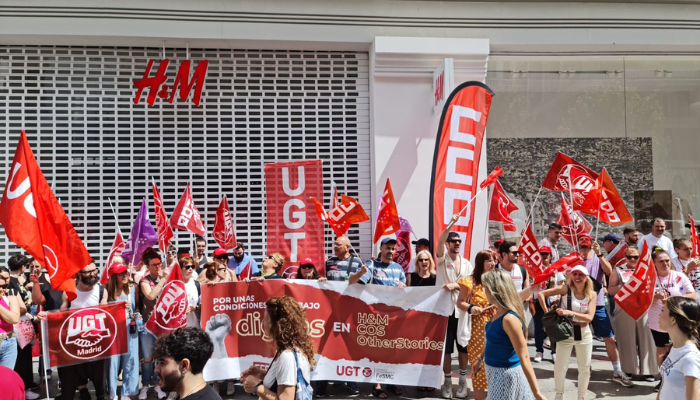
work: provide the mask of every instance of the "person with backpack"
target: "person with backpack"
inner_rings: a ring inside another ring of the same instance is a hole
[[[549,310],[546,301],[547,297],[559,295],[563,296],[556,311],[559,316],[570,317],[573,323],[574,335],[562,341],[557,342],[557,355],[554,368],[555,388],[555,400],[563,400],[566,373],[568,369],[572,348],[575,348],[578,368],[578,400],[584,400],[590,379],[590,369],[593,345],[592,334],[589,325],[593,319],[596,311],[595,303],[597,296],[587,270],[584,266],[578,265],[571,269],[567,277],[567,283],[555,288],[545,290],[538,293],[538,301],[546,314]]]
[[[517,292],[520,292],[530,286],[529,276],[526,269],[524,267],[517,264],[519,254],[518,247],[514,242],[508,241],[504,241],[500,245],[498,250],[501,258],[501,263],[496,267],[505,271],[511,278],[515,286]]]
[[[287,296],[269,298],[266,303],[266,310],[263,320],[263,331],[276,345],[276,353],[266,372],[253,365],[242,373],[240,379],[246,392],[258,396],[260,400],[311,400],[313,391],[310,384],[310,371],[315,363],[313,342],[308,332],[305,313],[295,298]]]

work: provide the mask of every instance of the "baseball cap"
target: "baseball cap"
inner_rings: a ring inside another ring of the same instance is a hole
[[[504,241],[504,239],[499,239],[494,242],[493,247],[497,250]]]
[[[621,240],[617,235],[610,233],[612,234],[608,234],[603,237],[598,238],[598,241],[604,242],[607,241],[611,241],[617,244],[621,242]]]
[[[397,243],[395,239],[390,237],[387,237],[383,239],[382,238],[380,246],[381,245],[382,246],[388,243],[391,244],[395,244]]]
[[[577,240],[581,240],[580,239],[585,237],[590,239],[593,240],[593,238],[589,233],[585,233],[585,232],[577,235]]]
[[[574,267],[568,272],[571,273],[572,273],[576,271],[588,276],[589,274],[588,270],[582,265],[579,265]]]
[[[545,253],[552,254],[551,248],[548,246],[543,246],[539,248],[539,253]]]
[[[426,246],[430,247],[430,242],[428,239],[424,238],[420,238],[419,240],[413,241],[412,242],[413,245]]]
[[[109,266],[107,275],[110,277],[115,274],[118,274],[124,272],[128,270],[128,267],[121,263],[114,263]]]
[[[306,257],[302,259],[299,265],[315,265],[312,258],[308,257]]]
[[[224,255],[228,258],[228,254],[226,250],[222,248],[218,248],[214,250],[213,254],[213,258],[216,258],[220,256]]]
[[[190,257],[190,255],[189,248],[179,248],[177,252],[177,258]]]

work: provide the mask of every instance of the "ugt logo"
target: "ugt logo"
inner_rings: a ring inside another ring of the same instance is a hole
[[[179,86],[179,96],[182,101],[186,101],[194,85],[195,91],[192,100],[195,105],[199,106],[204,83],[208,66],[208,60],[203,60],[199,62],[190,81],[191,60],[183,61],[178,70],[172,89],[169,92],[169,87],[165,83],[169,77],[166,74],[167,68],[169,64],[169,59],[165,59],[161,60],[155,76],[150,78],[150,73],[154,60],[150,59],[148,63],[142,79],[134,81],[134,85],[138,88],[133,104],[138,104],[144,89],[149,87],[149,93],[147,99],[147,103],[153,107],[157,95],[160,99],[166,99],[170,94],[169,103],[173,103],[178,88]]]

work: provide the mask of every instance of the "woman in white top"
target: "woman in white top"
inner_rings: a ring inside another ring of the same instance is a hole
[[[191,257],[181,257],[178,262],[182,272],[183,281],[185,285],[188,300],[187,317],[187,327],[201,328],[200,322],[201,292],[200,282],[196,281],[196,267],[197,265]]]
[[[266,310],[263,321],[264,334],[270,337],[276,345],[277,351],[267,371],[252,366],[241,374],[241,381],[246,392],[259,396],[259,400],[294,400],[297,381],[297,370],[300,369],[307,384],[305,387],[310,391],[310,369],[315,364],[313,343],[307,329],[305,313],[296,300],[288,296],[270,298],[266,303]]]
[[[595,314],[595,304],[597,297],[591,280],[588,276],[588,271],[584,266],[580,265],[571,269],[567,277],[567,283],[558,287],[542,291],[538,295],[538,300],[543,310],[547,313],[546,297],[557,295],[562,296],[557,311],[558,316],[571,316],[574,324],[574,336],[557,343],[557,355],[554,368],[555,386],[556,395],[554,400],[562,400],[564,392],[566,371],[567,372],[572,349],[575,347],[578,370],[578,400],[585,399],[590,377],[590,368],[593,344],[591,331],[589,325]],[[571,309],[568,309],[569,297],[571,294]]]
[[[663,308],[659,320],[660,327],[670,335],[673,346],[660,368],[660,373],[662,380],[662,385],[657,400],[700,400],[700,335],[697,331],[700,327],[700,306],[695,300],[677,296],[667,298]]]

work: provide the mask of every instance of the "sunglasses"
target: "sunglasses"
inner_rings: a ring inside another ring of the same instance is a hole
[[[99,273],[97,269],[94,270],[86,271],[80,271],[80,274],[85,275],[91,275]]]
[[[177,253],[177,251],[169,251],[168,254],[171,255],[176,255]]]
[[[519,256],[520,252],[519,254],[519,251],[510,251],[509,254],[511,254],[515,256]]]
[[[184,265],[186,266],[182,266],[182,268],[188,270],[195,269],[195,266],[193,265]]]
[[[229,257],[224,255],[220,255],[220,256],[215,257],[215,259],[224,260],[228,260],[229,258]]]
[[[149,264],[149,267],[161,267],[162,265],[162,263],[160,262],[156,264]]]
[[[305,269],[310,269],[314,268],[314,266],[309,264],[305,264],[307,265],[302,265],[298,268]]]
[[[451,243],[455,243],[460,244],[463,242],[460,240],[451,240],[447,242]]]
[[[420,262],[424,262],[429,263],[430,260],[428,259],[421,259],[417,260]]]
[[[639,256],[626,256],[626,259],[631,260],[635,260],[639,259]]]
[[[226,270],[225,266],[224,268],[220,268],[216,269],[220,272],[222,271],[226,271]]]
[[[9,282],[8,284],[0,285],[0,289],[7,290],[8,290],[10,286]]]

